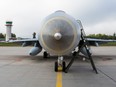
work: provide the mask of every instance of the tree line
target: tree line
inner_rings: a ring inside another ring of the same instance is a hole
[[[0,33],[0,38],[5,38],[6,36],[6,34]],[[11,37],[16,38],[16,35],[13,33],[11,33]]]
[[[116,33],[115,33],[112,35],[100,34],[90,34],[85,37],[90,38],[103,39],[111,39],[116,40]],[[0,33],[0,38],[5,38],[6,36],[6,34],[4,34]],[[16,34],[12,33],[11,36],[11,37],[16,38]]]
[[[90,38],[103,39],[111,39],[116,40],[116,33],[115,33],[112,35],[100,34],[90,34],[85,37]]]

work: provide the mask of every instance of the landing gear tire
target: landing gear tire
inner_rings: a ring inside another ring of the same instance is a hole
[[[48,57],[48,53],[45,51],[43,54],[43,58],[47,58]]]
[[[66,65],[65,61],[63,61],[62,66],[62,71],[65,72]]]
[[[55,67],[54,68],[55,72],[58,72],[58,62],[55,62]]]

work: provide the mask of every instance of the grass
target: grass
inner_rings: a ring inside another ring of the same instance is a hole
[[[21,46],[23,44],[19,43],[10,43],[0,42],[0,46]],[[116,46],[116,42],[107,42],[109,43],[99,44],[101,46]]]
[[[109,42],[107,43],[102,44],[99,46],[116,46],[116,42]]]
[[[19,43],[10,43],[0,42],[0,46],[21,46],[21,44]]]

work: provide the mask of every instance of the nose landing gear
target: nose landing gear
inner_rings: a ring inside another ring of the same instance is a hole
[[[55,63],[55,67],[54,68],[55,72],[61,71],[65,72],[66,64],[64,60],[63,62],[63,57],[61,56],[62,57],[58,57],[58,59]]]

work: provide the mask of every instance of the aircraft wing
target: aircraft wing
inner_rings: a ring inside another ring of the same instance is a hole
[[[38,39],[34,38],[35,39],[31,38],[28,38],[30,39],[26,39],[16,40],[10,40],[7,42],[16,43],[22,43],[23,48],[25,46],[34,45],[35,43],[39,43]]]
[[[112,40],[100,39],[88,38],[86,38],[86,41],[89,42],[90,45],[98,46],[100,44],[110,42],[116,42],[116,40]]]
[[[33,39],[29,38],[31,39],[27,39],[15,40],[10,40],[7,42],[35,42],[39,40],[35,38],[36,39]]]
[[[87,41],[91,41],[104,42],[115,42],[116,40],[110,40],[102,39],[98,39],[86,38]]]

